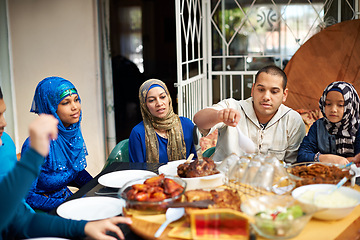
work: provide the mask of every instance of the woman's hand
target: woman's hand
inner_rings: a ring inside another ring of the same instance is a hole
[[[352,161],[354,162],[357,167],[360,167],[360,153],[358,154],[354,157]]]
[[[132,224],[132,222],[130,218],[124,217],[114,217],[106,219],[102,220],[96,221],[91,221],[86,224],[84,230],[86,235],[91,238],[94,239],[111,240],[115,240],[117,239],[113,237],[105,234],[109,231],[114,232],[120,239],[124,239],[124,236],[120,228],[116,225],[121,223],[128,224]]]

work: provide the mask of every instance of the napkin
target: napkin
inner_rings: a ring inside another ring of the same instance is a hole
[[[192,238],[201,240],[210,239],[220,239],[224,240],[229,239],[249,239],[250,232],[249,227],[249,217],[242,213],[241,212],[229,209],[208,209],[206,210],[202,210],[192,211],[190,217],[191,221],[191,230]]]
[[[360,177],[360,167],[358,167],[354,164],[351,165],[351,169],[355,174],[355,175],[351,180],[351,186],[354,186],[356,181],[356,178],[359,177]]]

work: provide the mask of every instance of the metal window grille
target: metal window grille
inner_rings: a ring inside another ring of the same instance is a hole
[[[255,79],[256,72],[263,66],[271,64],[284,68],[287,62],[302,44],[315,34],[328,26],[342,21],[359,18],[359,1],[342,0],[241,0],[175,0],[176,6],[178,73],[176,86],[178,90],[178,111],[179,115],[192,118],[195,113],[203,108],[226,98],[244,99],[250,96],[252,85]]]

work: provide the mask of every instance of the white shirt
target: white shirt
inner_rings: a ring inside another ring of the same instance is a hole
[[[232,108],[238,110],[241,115],[239,126],[242,133],[248,137],[254,142],[256,150],[261,153],[272,153],[280,160],[290,163],[296,162],[297,152],[301,142],[306,133],[305,126],[300,114],[285,105],[281,104],[278,110],[271,120],[267,123],[265,128],[261,127],[255,114],[253,106],[252,97],[245,100],[226,99],[210,107],[214,109],[219,110],[226,108]],[[222,161],[233,152],[240,156],[244,154],[243,153],[239,146],[239,139],[237,129],[234,127],[230,127],[221,122],[212,127],[208,134],[212,133],[215,129],[218,129],[218,138],[215,152],[213,158],[214,161]]]

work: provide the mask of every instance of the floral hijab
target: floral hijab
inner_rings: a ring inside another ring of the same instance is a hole
[[[140,107],[145,129],[146,158],[146,162],[159,162],[159,145],[156,134],[155,128],[161,130],[166,130],[168,137],[167,152],[169,161],[178,160],[186,158],[186,150],[182,128],[179,116],[173,112],[172,101],[168,90],[166,86],[162,81],[155,79],[151,79],[146,81],[140,86],[139,93]],[[153,84],[158,85],[164,89],[166,93],[169,98],[169,111],[167,115],[163,118],[158,118],[153,116],[148,109],[146,104],[146,100],[148,92]]]
[[[324,116],[325,122],[325,126],[330,134],[335,135],[336,139],[336,143],[337,153],[344,156],[350,156],[354,154],[354,149],[353,145],[355,141],[357,131],[358,131],[360,121],[359,114],[359,97],[353,85],[346,82],[338,81],[330,84],[326,87],[319,101],[319,105],[320,109]],[[334,123],[330,122],[326,116],[325,111],[325,102],[327,94],[331,91],[338,91],[342,93],[344,98],[344,112],[342,120],[340,122]]]
[[[78,171],[84,170],[87,165],[85,157],[88,155],[87,149],[81,131],[80,124],[82,117],[82,113],[80,113],[79,122],[73,124],[68,127],[65,127],[56,112],[59,104],[64,98],[72,94],[77,94],[80,102],[80,97],[74,85],[69,81],[60,77],[49,77],[44,79],[37,85],[32,105],[30,112],[41,114],[43,113],[52,115],[58,119],[58,139],[50,142],[50,150],[48,158],[48,167],[56,171],[61,171],[67,169],[69,166]]]

